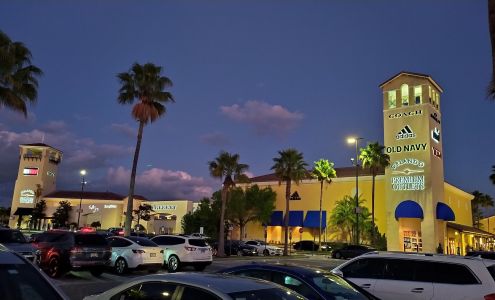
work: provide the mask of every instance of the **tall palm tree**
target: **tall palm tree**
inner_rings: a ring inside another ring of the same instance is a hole
[[[480,221],[483,217],[483,213],[482,209],[485,208],[492,207],[494,206],[494,202],[490,195],[482,193],[478,191],[475,191],[471,194],[475,197],[472,200],[472,210],[473,226],[479,228],[481,224]]]
[[[293,181],[297,184],[308,175],[305,168],[307,165],[304,161],[302,153],[292,148],[281,151],[278,151],[279,157],[273,158],[274,164],[271,169],[275,171],[275,173],[279,180],[279,185],[283,180],[286,185],[286,206],[284,220],[285,233],[284,240],[284,256],[288,256],[289,219],[291,186],[291,182]]]
[[[129,236],[131,228],[135,182],[136,173],[144,126],[155,121],[166,113],[165,103],[175,102],[172,94],[164,90],[172,86],[172,81],[168,78],[161,75],[162,67],[149,63],[142,65],[135,63],[128,72],[119,73],[117,76],[121,85],[119,91],[118,100],[119,104],[134,104],[132,112],[132,116],[139,124],[136,147],[133,159],[125,222],[125,234]]]
[[[362,163],[363,168],[369,168],[371,172],[372,178],[372,224],[373,228],[372,233],[374,236],[375,224],[375,178],[377,174],[378,169],[387,167],[390,163],[390,156],[383,151],[385,147],[381,145],[377,142],[368,144],[366,148],[360,148],[360,155],[359,159],[363,162]]]
[[[495,183],[495,165],[493,165],[492,168],[492,174],[490,175],[490,179],[494,185]]]
[[[4,32],[0,31],[0,110],[3,106],[15,111],[22,113],[27,117],[27,103],[35,103],[37,98],[38,82],[37,77],[42,75],[42,70],[31,64],[31,60],[32,56],[30,51],[22,42],[13,42]]]
[[[223,150],[216,159],[213,161],[208,162],[210,174],[213,178],[218,178],[222,180],[221,199],[220,219],[218,241],[218,249],[217,256],[225,256],[224,250],[225,228],[225,212],[229,191],[235,186],[235,182],[245,182],[248,178],[244,173],[248,170],[249,166],[247,164],[243,164],[239,162],[240,157],[239,154],[231,154]]]
[[[326,159],[321,159],[315,162],[314,161],[314,166],[311,174],[313,178],[316,178],[320,183],[320,188],[319,223],[319,243],[321,246],[322,218],[322,206],[323,186],[324,182],[331,183],[332,181],[331,179],[336,177],[336,172],[334,168],[334,163],[330,162]],[[320,251],[322,250],[320,246]]]

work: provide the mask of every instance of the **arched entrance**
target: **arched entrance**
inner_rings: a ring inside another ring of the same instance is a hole
[[[399,230],[399,240],[402,245],[401,249],[405,252],[422,252],[423,248],[422,241],[421,226],[421,222],[423,218],[423,211],[420,205],[416,202],[412,200],[405,200],[400,203],[396,208],[395,213],[395,217],[398,222]]]

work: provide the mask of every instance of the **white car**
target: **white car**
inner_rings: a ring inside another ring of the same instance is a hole
[[[98,300],[119,299],[123,300],[132,299],[163,299],[186,300],[227,300],[266,299],[289,300],[302,300],[307,299],[302,296],[288,289],[277,284],[262,280],[244,277],[219,274],[185,273],[178,273],[174,274],[164,274],[143,276],[135,278],[128,282],[120,285],[104,292],[98,295],[87,296],[83,300]]]
[[[275,246],[271,246],[262,241],[256,240],[248,240],[244,242],[246,243],[244,244],[250,245],[256,247],[259,255],[269,256],[270,255],[282,255],[284,250],[280,248]]]
[[[130,269],[146,269],[150,272],[157,272],[163,264],[163,256],[164,258],[163,250],[158,245],[146,238],[133,236],[123,237],[114,236],[107,238],[108,244],[112,247],[111,264],[117,274],[122,274],[126,272]]]
[[[335,268],[332,272],[345,278],[383,300],[410,299],[425,299],[440,300],[447,299],[452,300],[461,299],[465,300],[476,299],[495,300],[495,261],[472,257],[474,258],[431,254],[414,254],[383,252],[369,252],[353,259]]]
[[[212,252],[211,248],[204,239],[187,236],[169,235],[160,235],[152,238],[151,241],[155,242],[164,252],[164,264],[166,265],[169,272],[177,272],[181,267],[190,265],[193,266],[196,271],[202,271],[209,265],[212,263]]]

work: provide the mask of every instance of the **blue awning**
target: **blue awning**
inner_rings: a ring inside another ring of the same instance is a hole
[[[303,211],[289,211],[289,226],[294,227],[302,227],[303,225]]]
[[[320,212],[318,211],[308,211],[305,219],[303,225],[305,227],[315,228],[319,228],[319,222],[320,218],[319,216]],[[322,220],[321,224],[322,228],[326,228],[326,212],[324,209],[322,212]]]
[[[403,218],[416,218],[423,219],[423,211],[420,205],[416,202],[412,200],[405,200],[398,205],[395,211],[395,217],[396,219]]]
[[[447,204],[440,202],[438,202],[436,208],[436,218],[439,219],[447,221],[455,221],[455,215],[453,211]]]
[[[269,221],[268,226],[282,226],[283,224],[283,212],[281,211],[273,211]]]

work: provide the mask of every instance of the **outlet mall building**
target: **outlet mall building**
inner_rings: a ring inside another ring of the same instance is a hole
[[[375,189],[375,219],[380,232],[386,234],[388,250],[414,252],[435,252],[440,243],[447,254],[465,254],[466,249],[492,249],[494,241],[491,233],[472,227],[471,206],[472,195],[444,181],[443,163],[444,151],[442,145],[442,121],[440,96],[443,90],[429,75],[406,72],[401,72],[380,85],[383,92],[384,143],[386,153],[390,155],[390,166],[376,176]],[[17,226],[20,218],[22,227],[28,226],[24,221],[31,213],[37,198],[45,199],[47,203],[46,218],[43,222],[43,228],[50,227],[52,215],[61,200],[68,200],[73,207],[69,222],[77,222],[79,202],[83,202],[80,225],[88,225],[98,220],[104,228],[117,227],[123,224],[126,199],[123,195],[107,192],[56,191],[57,166],[62,161],[62,152],[44,144],[20,145],[20,159],[18,175],[12,201],[12,212],[10,226]],[[315,179],[306,179],[297,185],[293,184],[289,215],[290,233],[293,242],[303,239],[312,239],[318,233],[320,185]],[[151,201],[137,195],[134,205],[135,210],[140,203],[151,204],[155,212],[150,222],[141,222],[149,232],[162,233],[181,233],[181,218],[195,207],[191,200]],[[325,230],[325,240],[343,240],[343,237],[327,226],[329,215],[338,200],[347,195],[354,196],[356,188],[355,168],[336,168],[337,176],[330,184],[324,184],[322,225]],[[277,194],[276,207],[266,228],[267,240],[274,243],[283,243],[283,223],[285,208],[285,186],[272,174],[252,178],[250,184],[256,184],[262,187],[271,187]],[[371,210],[372,179],[368,169],[359,169],[359,195],[367,201],[363,204]],[[245,238],[264,239],[265,227],[258,223],[250,223],[246,229]],[[239,238],[239,230],[235,228],[231,238]],[[38,186],[43,190],[42,195],[37,197]],[[492,226],[495,231],[495,219]]]

